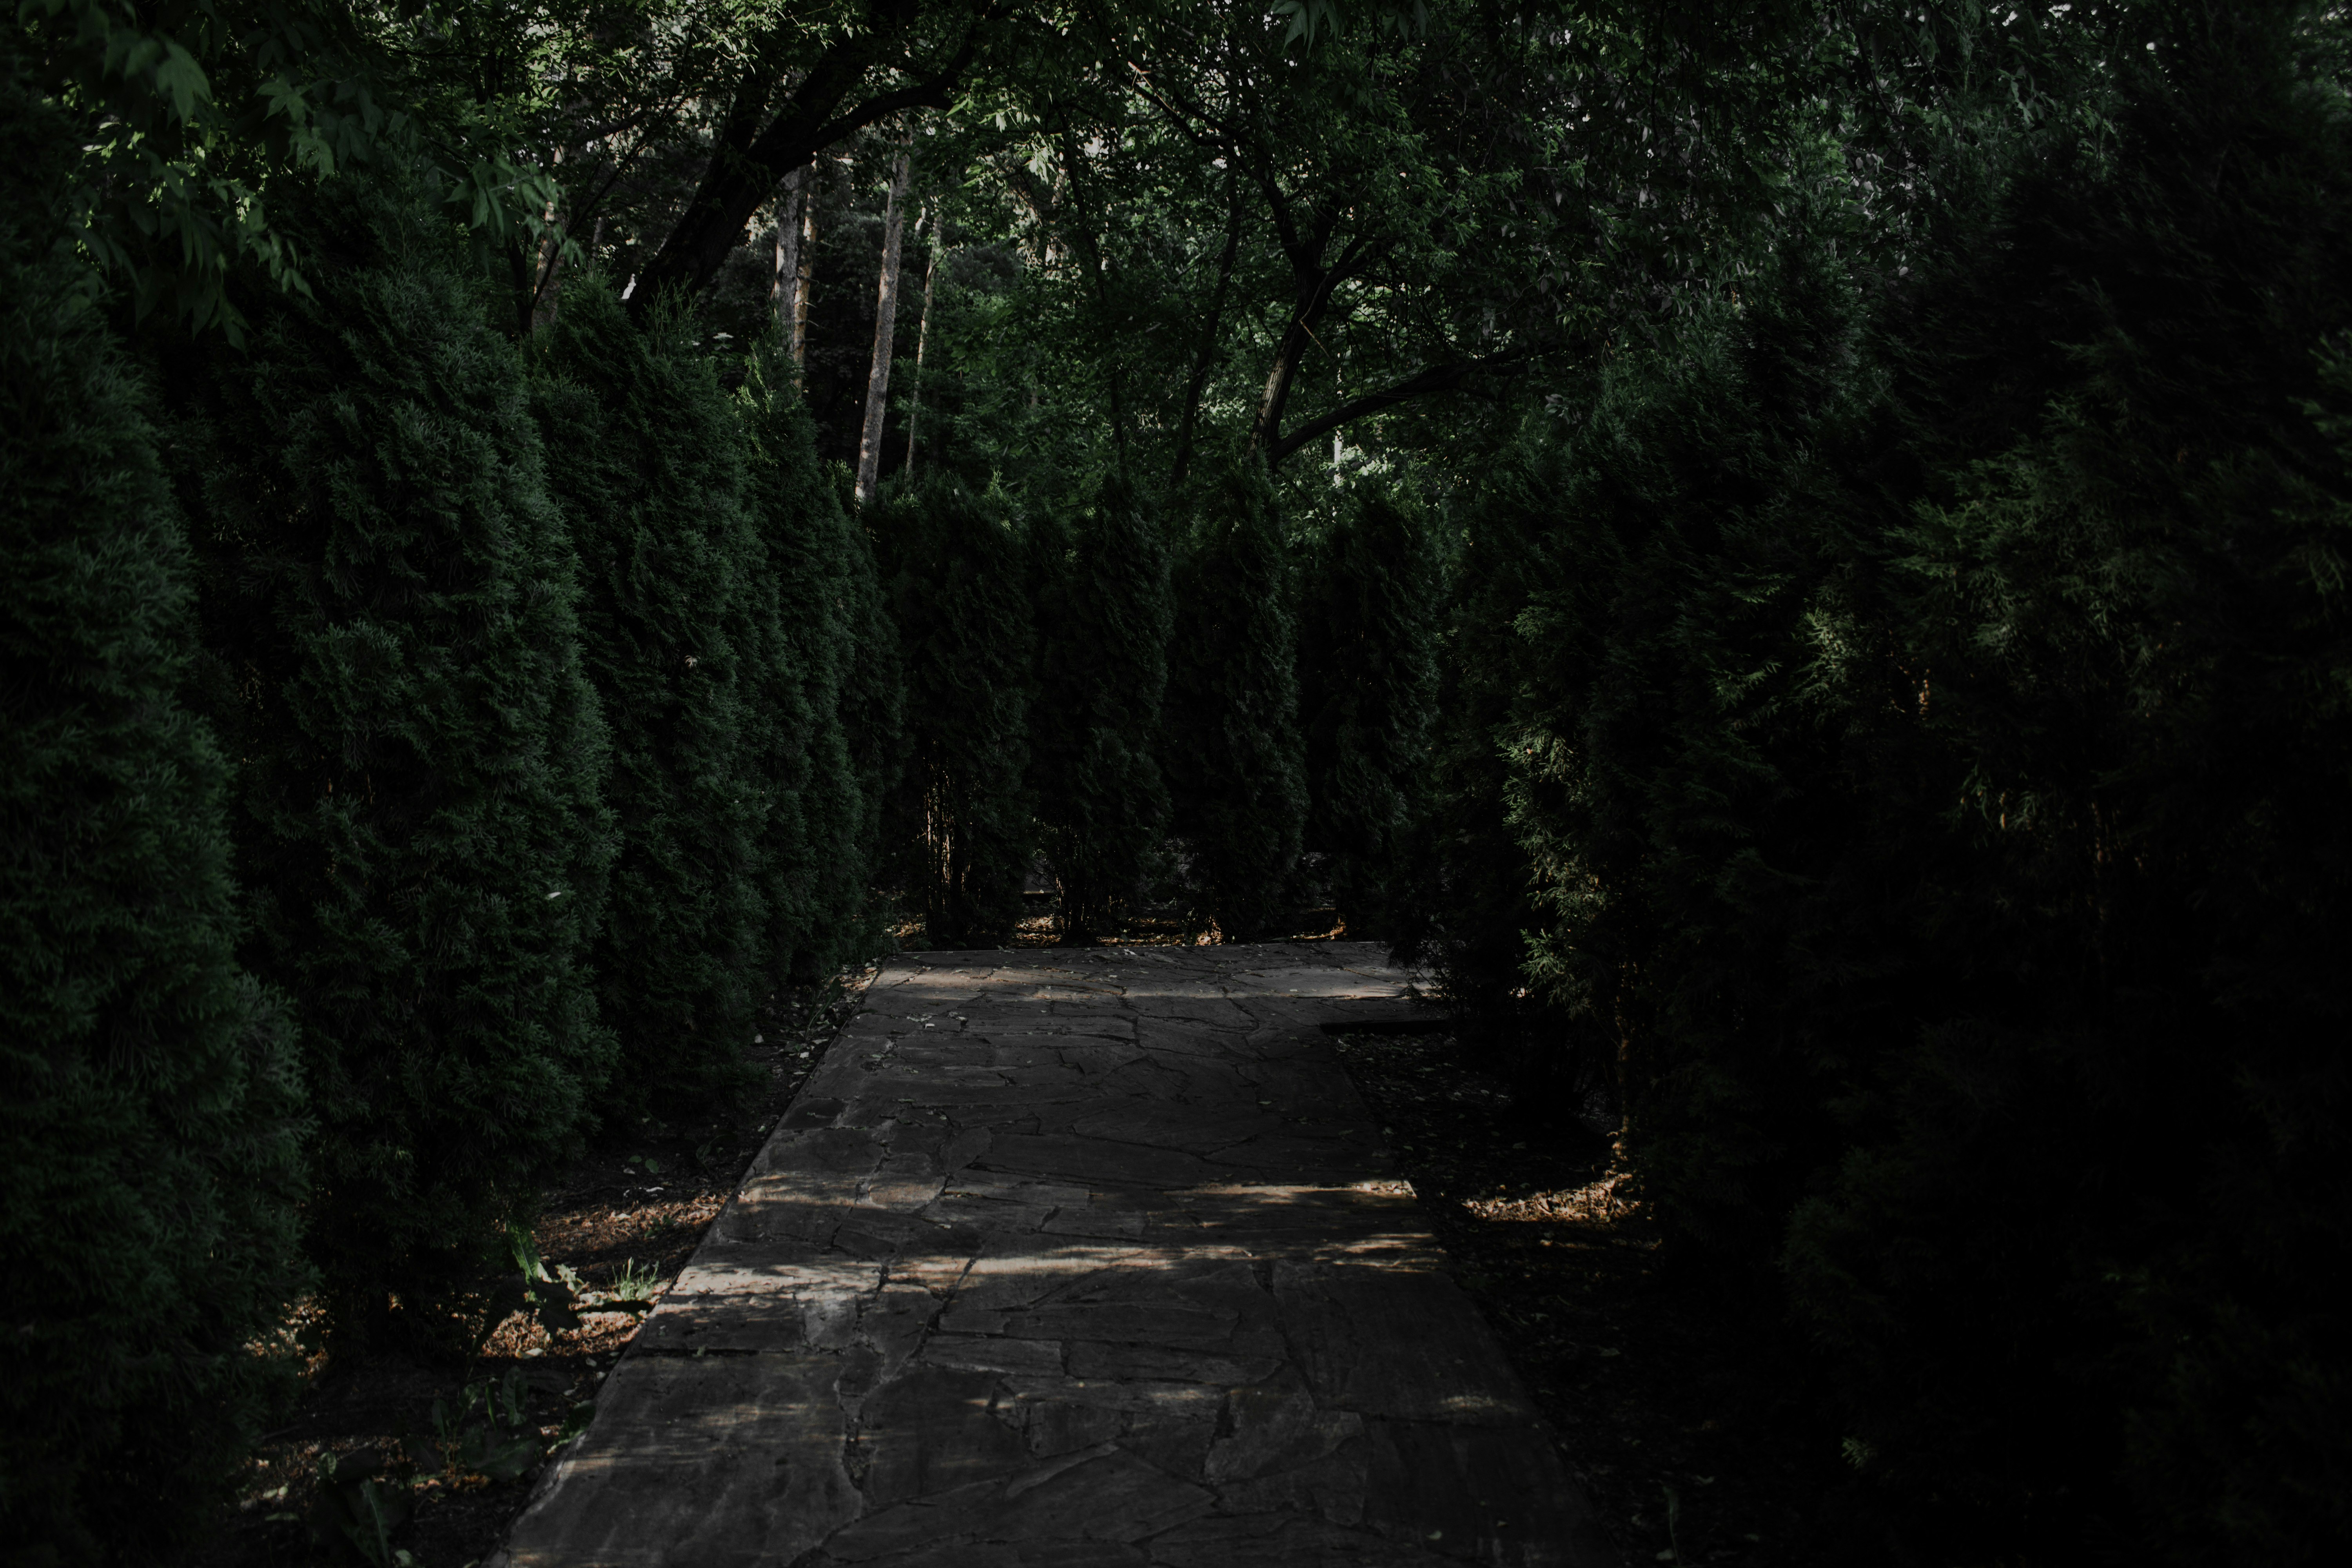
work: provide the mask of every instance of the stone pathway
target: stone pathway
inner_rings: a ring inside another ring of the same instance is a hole
[[[889,962],[680,1278],[603,1388],[592,1427],[550,1473],[509,1537],[509,1567],[1081,1568],[1123,1564],[1451,1568],[1464,1563],[1597,1568],[1616,1559],[1487,1329],[1457,1288],[1319,1026],[1402,1013],[1403,978],[1368,942],[909,954]]]

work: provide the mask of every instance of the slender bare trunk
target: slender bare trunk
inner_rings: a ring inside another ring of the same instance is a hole
[[[944,207],[934,206],[927,216],[931,225],[931,241],[924,276],[922,307],[919,321],[918,349],[915,363],[915,379],[908,402],[905,473],[911,479],[915,466],[922,381],[938,267],[944,246]],[[923,224],[919,220],[917,229],[919,236]]]
[[[771,299],[779,331],[790,339],[800,319],[802,216],[810,171],[805,165],[786,175],[779,196],[773,236],[773,268]]]
[[[855,495],[856,503],[862,507],[872,500],[878,475],[898,300],[903,225],[903,205],[909,176],[910,149],[902,147],[896,160],[886,206],[884,241],[877,288],[876,326]]]
[[[812,165],[804,183],[807,186],[802,205],[793,313],[790,327],[790,351],[796,374],[804,369],[806,338],[813,279],[813,263],[815,242],[814,169]]]

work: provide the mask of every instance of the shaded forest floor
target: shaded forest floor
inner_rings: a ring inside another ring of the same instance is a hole
[[[1844,1519],[1846,1489],[1795,1348],[1774,1324],[1661,1268],[1657,1237],[1638,1208],[1621,1200],[1606,1142],[1579,1128],[1566,1138],[1519,1115],[1507,1089],[1444,1033],[1342,1037],[1339,1047],[1456,1268],[1547,1415],[1627,1561],[1769,1565],[1887,1560],[1838,1546],[1864,1521]],[[511,1316],[470,1361],[455,1346],[376,1355],[352,1366],[318,1359],[293,1416],[248,1464],[236,1509],[188,1568],[281,1568],[326,1563],[467,1568],[494,1552],[545,1456],[584,1424],[597,1387],[635,1331],[636,1315],[674,1279],[876,972],[868,967],[823,989],[770,999],[743,1096],[698,1117],[618,1128],[547,1191],[533,1237],[548,1268],[573,1269],[588,1301],[624,1310],[584,1312],[580,1329],[555,1332]],[[1201,934],[1171,915],[1137,921],[1118,941],[1189,943]],[[1054,942],[1051,899],[1034,897],[1015,945]],[[1334,935],[1328,911],[1302,911],[1299,938]],[[378,1536],[363,1516],[389,1504],[388,1528]],[[346,1523],[386,1549],[351,1546]],[[901,924],[898,941],[920,947],[920,928]]]
[[[1521,1377],[1558,1432],[1565,1457],[1633,1568],[1657,1561],[1769,1568],[1906,1562],[1836,1460],[1837,1438],[1803,1352],[1776,1315],[1668,1268],[1657,1231],[1638,1205],[1627,1201],[1609,1142],[1589,1127],[1536,1120],[1514,1105],[1508,1085],[1442,1030],[1424,1034],[1341,1037],[1340,1058],[1375,1114],[1428,1219]]]

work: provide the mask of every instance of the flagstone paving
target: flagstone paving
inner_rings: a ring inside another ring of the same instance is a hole
[[[509,1538],[508,1568],[1084,1568],[1117,1564],[1443,1568],[1465,1563],[1597,1568],[1616,1559],[1486,1325],[1458,1289],[1320,1026],[1405,1012],[1405,978],[1370,943],[916,953],[891,959],[674,1287],[601,1391],[592,1426],[551,1471]]]

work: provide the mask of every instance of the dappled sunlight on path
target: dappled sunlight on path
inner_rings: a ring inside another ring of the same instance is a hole
[[[593,1425],[551,1474],[509,1542],[510,1568],[625,1564],[1024,1568],[1045,1564],[1597,1564],[1612,1559],[1527,1397],[1447,1265],[1318,1026],[1403,1012],[1405,981],[1367,943],[908,954],[890,963],[602,1394]]]

